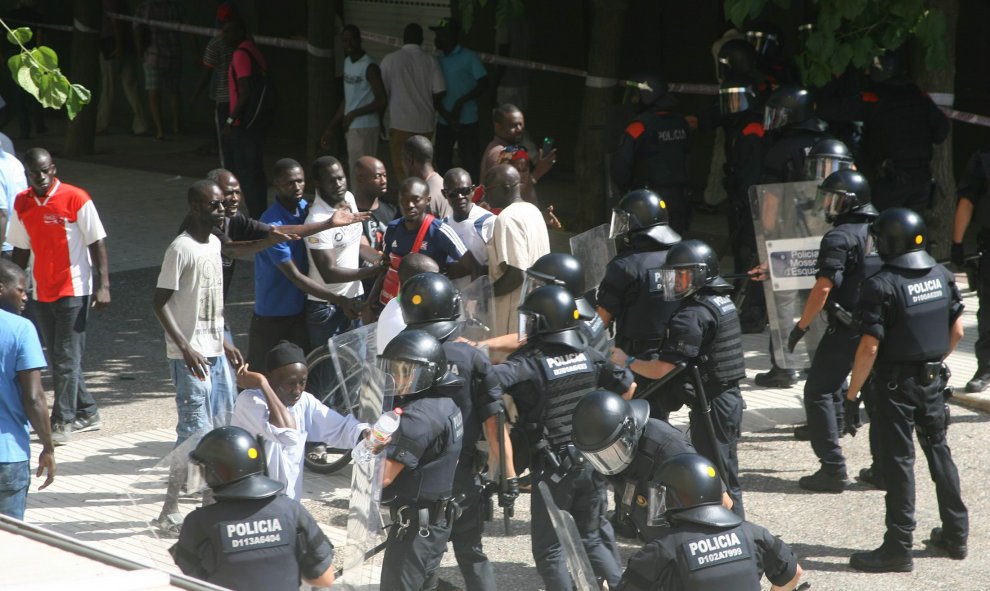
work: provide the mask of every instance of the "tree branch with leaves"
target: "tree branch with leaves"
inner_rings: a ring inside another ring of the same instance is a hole
[[[91,102],[91,92],[82,85],[71,83],[58,67],[58,56],[54,50],[44,45],[29,49],[24,45],[32,40],[33,32],[27,27],[12,29],[1,19],[0,23],[6,31],[7,40],[20,48],[19,52],[8,59],[8,67],[15,82],[27,92],[33,96],[45,107],[55,109],[65,108],[70,120],[75,118],[85,104]]]

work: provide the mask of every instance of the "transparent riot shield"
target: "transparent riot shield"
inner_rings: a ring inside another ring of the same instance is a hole
[[[330,338],[326,346],[316,349],[307,356],[307,365],[309,372],[306,390],[329,407],[342,415],[356,414],[356,408],[359,402],[362,376],[366,368],[374,365],[377,352],[376,341],[376,324],[370,324]],[[308,442],[305,464],[310,471],[326,474],[338,471],[350,463],[350,450],[325,447],[317,442]]]
[[[463,324],[461,336],[475,342],[483,341],[497,336],[494,330],[494,309],[493,304],[494,296],[492,282],[488,275],[482,275],[460,291],[461,303],[461,313],[460,320]]]
[[[588,557],[580,538],[580,536],[573,518],[569,513],[560,509],[554,501],[551,493],[547,484],[541,481],[538,485],[539,491],[542,496],[562,550],[577,591],[596,591],[600,588],[597,582]]]
[[[381,513],[381,500],[384,458],[378,454],[369,462],[352,464],[352,481],[347,522],[347,543],[339,551],[343,573],[333,586],[346,589],[361,590],[377,589],[380,577],[382,553],[387,533]],[[366,362],[360,373],[360,378],[357,383],[355,413],[362,422],[374,423],[381,414],[384,407],[392,407],[392,396],[386,396],[386,375],[378,369],[374,362]]]
[[[756,185],[749,189],[760,263],[769,277],[763,282],[770,328],[772,353],[777,366],[787,369],[795,369],[807,366],[823,333],[823,322],[819,318],[812,326],[812,331],[791,354],[785,350],[790,331],[802,314],[807,297],[815,282],[818,252],[822,236],[830,227],[816,203],[817,181]]]
[[[609,239],[609,224],[603,224],[583,233],[575,235],[570,238],[571,254],[581,262],[584,272],[584,286],[585,292],[596,290],[604,277],[606,266],[616,255],[616,248],[614,240]]]

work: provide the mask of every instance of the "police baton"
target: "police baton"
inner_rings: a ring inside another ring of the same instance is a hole
[[[508,492],[508,480],[506,474],[506,447],[505,424],[505,410],[504,408],[499,411],[497,418],[497,426],[499,441],[499,486],[500,492],[504,494]],[[506,537],[510,532],[510,522],[515,509],[511,506],[503,507],[503,520]]]
[[[389,541],[388,537],[385,538],[387,539],[363,554],[362,563],[385,549]],[[343,574],[345,569],[342,567],[335,571],[334,575],[334,579],[340,578]]]
[[[713,461],[715,464],[723,481],[727,483],[727,472],[722,462],[722,458],[718,451],[718,442],[711,417],[711,411],[701,378],[700,371],[696,365],[691,365],[691,371],[693,380],[696,390],[695,395],[698,408],[693,409],[700,412],[702,416],[706,430],[708,434],[712,448]]]
[[[676,364],[672,370],[661,378],[655,381],[642,390],[637,389],[633,396],[634,399],[641,399],[650,397],[669,383],[687,368],[687,363],[682,361]]]

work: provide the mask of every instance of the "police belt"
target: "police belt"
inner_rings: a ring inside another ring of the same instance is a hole
[[[921,386],[928,386],[936,382],[941,372],[941,361],[896,363],[886,363],[878,364],[876,368],[876,375],[891,385],[902,379],[915,379]]]
[[[544,439],[536,444],[533,449],[536,453],[533,463],[538,469],[546,471],[553,482],[558,482],[574,471],[584,466],[585,458],[572,443],[551,444]],[[549,466],[550,470],[546,470]]]
[[[629,355],[637,355],[652,349],[657,349],[662,345],[663,339],[659,338],[655,339],[630,339],[616,336],[616,346]]]
[[[398,502],[390,507],[390,514],[393,526],[398,528],[396,535],[400,540],[404,535],[407,529],[411,527],[417,527],[420,537],[429,537],[429,526],[444,524],[451,525],[461,511],[452,498],[446,497],[432,502],[410,503],[404,503]]]

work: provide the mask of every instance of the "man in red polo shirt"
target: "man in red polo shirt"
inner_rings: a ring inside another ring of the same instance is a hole
[[[63,183],[56,178],[56,168],[49,153],[45,149],[33,148],[23,154],[29,188],[17,195],[11,218],[8,242],[13,245],[13,261],[26,270],[30,254],[34,254],[33,272],[38,319],[50,360],[54,382],[55,402],[52,413],[52,439],[57,445],[66,443],[70,432],[99,429],[102,423],[95,401],[86,388],[82,368],[86,323],[89,307],[102,308],[110,303],[108,261],[104,241],[106,234],[90,196],[82,189]]]

